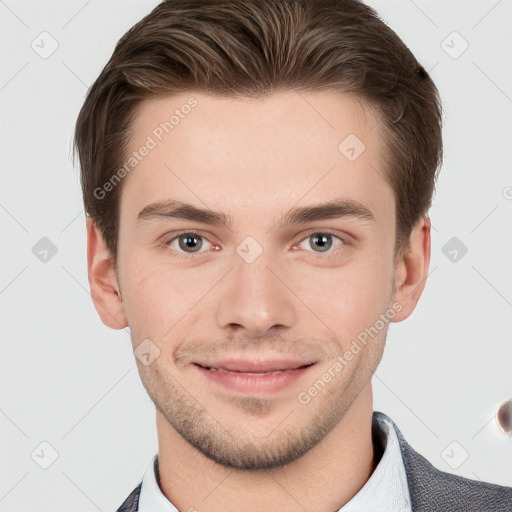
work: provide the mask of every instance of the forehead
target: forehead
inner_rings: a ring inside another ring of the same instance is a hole
[[[191,203],[211,207],[228,205],[236,213],[237,208],[247,212],[257,204],[259,213],[293,205],[300,201],[315,203],[342,196],[359,199],[367,204],[380,201],[391,194],[381,164],[381,142],[378,125],[370,110],[363,107],[358,99],[336,91],[308,92],[285,91],[258,99],[217,97],[197,92],[148,99],[139,104],[134,119],[128,153],[139,152],[138,160],[126,178],[121,201],[123,208],[133,210],[133,215],[150,202],[178,199]],[[139,157],[143,147],[149,147],[144,156]]]

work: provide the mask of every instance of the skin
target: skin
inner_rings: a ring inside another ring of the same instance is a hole
[[[379,460],[371,442],[372,393],[371,378],[382,357],[388,324],[378,332],[308,404],[299,403],[298,394],[308,390],[349,348],[356,337],[395,305],[394,323],[411,315],[425,286],[430,258],[430,221],[426,215],[415,225],[410,236],[410,251],[394,259],[395,217],[394,195],[381,164],[381,125],[356,99],[338,92],[296,93],[288,90],[260,100],[218,98],[194,92],[199,105],[127,175],[121,198],[117,274],[102,236],[92,220],[87,220],[89,281],[94,304],[104,324],[116,330],[129,325],[134,350],[147,337],[161,352],[151,365],[136,361],[143,384],[156,407],[161,492],[180,510],[216,511],[311,510],[330,512],[343,506],[364,486]],[[215,354],[220,358],[294,357],[317,362],[305,375],[282,390],[271,394],[239,393],[214,385],[191,364]],[[340,198],[358,201],[371,211],[375,220],[346,217],[314,221],[298,226],[279,227],[277,223],[290,208],[321,203]],[[231,215],[233,223],[230,229],[188,220],[166,218],[137,221],[138,213],[147,205],[170,198]],[[192,93],[146,100],[138,108],[129,147],[139,148],[155,127],[190,98]],[[357,160],[349,161],[337,147],[352,132],[367,146]],[[248,264],[235,249],[249,235],[264,249],[256,260]],[[171,245],[163,245],[184,230],[201,235],[202,246],[185,252],[176,237]],[[334,235],[330,249],[323,253],[309,235],[326,232]]]

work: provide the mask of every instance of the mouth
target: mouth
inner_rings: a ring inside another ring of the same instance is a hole
[[[209,382],[229,390],[244,393],[274,393],[290,386],[305,375],[317,362],[309,362],[286,360],[288,361],[250,361],[233,360],[229,361],[206,363],[192,363]]]

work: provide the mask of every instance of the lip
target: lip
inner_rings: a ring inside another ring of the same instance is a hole
[[[274,393],[284,389],[301,379],[316,363],[291,360],[264,360],[260,361],[238,360],[231,360],[214,363],[194,363],[193,366],[210,382],[229,390],[247,394],[260,393]]]

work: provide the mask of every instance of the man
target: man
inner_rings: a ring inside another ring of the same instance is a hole
[[[77,121],[75,143],[79,155],[87,219],[89,283],[94,304],[104,324],[117,330],[129,326],[141,380],[155,406],[159,449],[140,482],[118,511],[377,511],[512,511],[512,489],[442,473],[411,448],[389,416],[373,410],[371,379],[382,357],[389,323],[402,321],[412,313],[423,291],[430,261],[430,207],[437,172],[442,160],[441,105],[435,84],[396,34],[367,6],[356,0],[258,0],[244,1],[171,0],[162,3],[124,35],[89,93]]]

